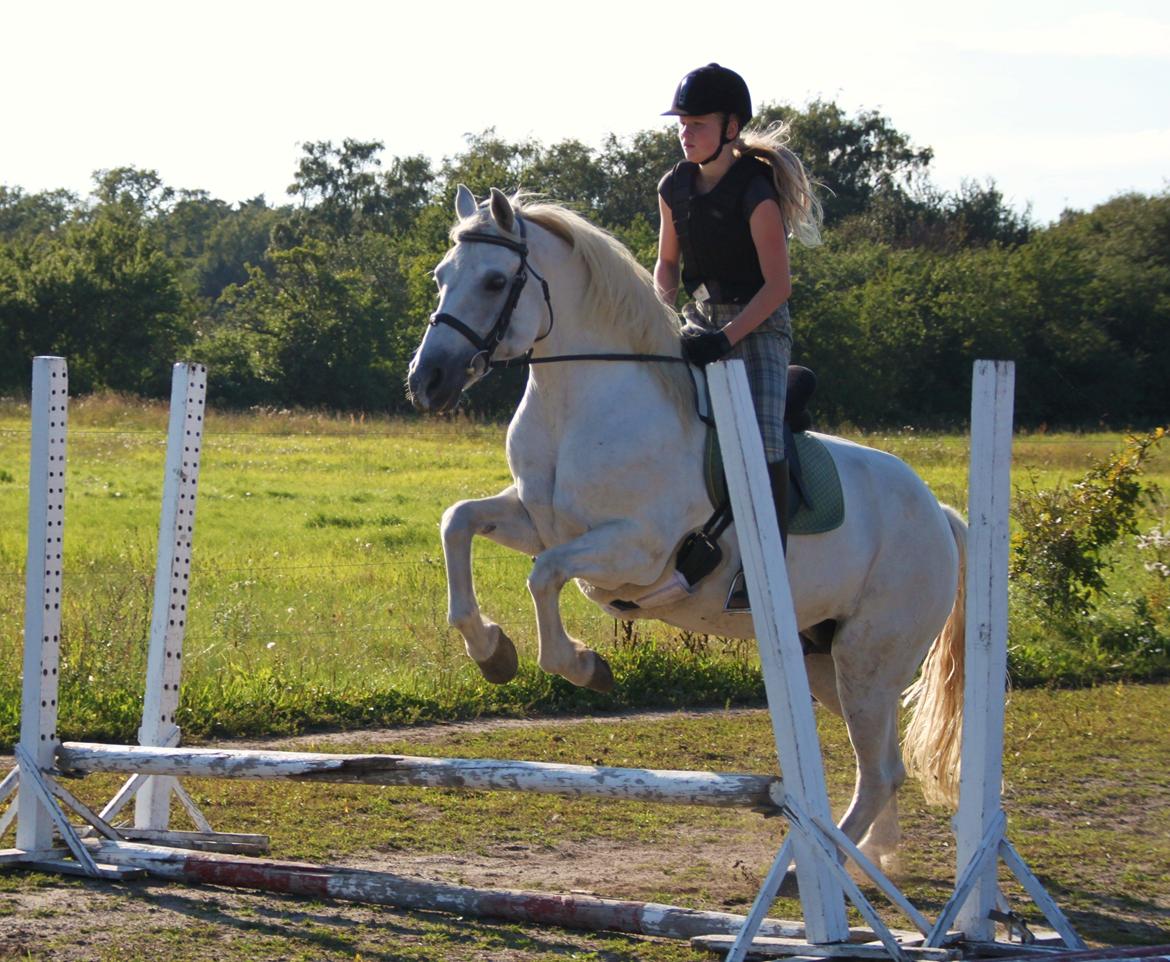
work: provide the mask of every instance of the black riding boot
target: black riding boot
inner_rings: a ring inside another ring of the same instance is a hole
[[[787,459],[767,465],[783,549],[786,555],[789,520],[788,507],[789,467]],[[742,566],[733,579],[725,604],[725,611],[741,613],[750,613],[751,607]]]

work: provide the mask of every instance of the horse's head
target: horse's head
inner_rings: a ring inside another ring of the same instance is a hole
[[[463,390],[487,374],[493,361],[522,356],[551,326],[551,309],[547,287],[529,263],[525,225],[504,194],[493,187],[486,207],[479,207],[467,187],[459,185],[454,206],[460,221],[477,220],[456,234],[456,242],[433,272],[439,289],[439,305],[409,366],[408,389],[412,401],[418,410],[442,412],[454,407]],[[539,285],[527,284],[530,273],[538,279]]]

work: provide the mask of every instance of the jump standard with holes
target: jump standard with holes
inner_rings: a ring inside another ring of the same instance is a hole
[[[28,556],[21,731],[16,767],[0,783],[0,805],[16,795],[0,818],[0,835],[16,820],[16,847],[0,851],[0,868],[23,868],[109,879],[154,877],[554,926],[679,938],[734,960],[788,956],[946,959],[1044,954],[1063,959],[1170,958],[1156,950],[1088,950],[1011,844],[1001,800],[1007,613],[1008,510],[1014,368],[1010,362],[976,361],[972,403],[965,696],[955,890],[933,923],[832,822],[810,695],[785,566],[764,564],[782,553],[762,450],[742,361],[717,362],[707,369],[733,511],[744,520],[740,534],[774,738],[783,776],[568,765],[528,761],[183,748],[175,718],[179,700],[206,387],[206,368],[195,363],[174,366],[160,532],[143,713],[138,746],[60,742],[56,733],[62,586],[68,378],[65,359],[40,356],[33,361]],[[181,783],[183,777],[287,780],[530,792],[678,804],[740,807],[782,816],[789,830],[747,916],[583,895],[478,888],[388,873],[259,858],[268,850],[268,837],[215,831]],[[1000,863],[1015,875],[1053,931],[1038,939],[1011,909],[997,884]],[[61,780],[99,772],[129,775],[123,787],[97,812],[75,797]],[[910,923],[905,930],[888,927],[844,865],[851,861]],[[766,918],[791,863],[798,881],[803,922]],[[171,803],[177,799],[198,831],[170,830]],[[846,902],[857,908],[867,927],[848,926]],[[132,825],[119,820],[133,800]]]

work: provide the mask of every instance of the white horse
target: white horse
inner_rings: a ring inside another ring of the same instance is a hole
[[[496,362],[532,355],[526,390],[508,430],[506,448],[513,483],[494,497],[458,502],[442,515],[442,537],[449,587],[449,616],[487,680],[504,684],[517,673],[517,653],[507,634],[480,612],[472,581],[471,538],[479,534],[534,558],[527,584],[535,604],[541,667],[578,685],[606,691],[615,683],[604,658],[565,631],[559,609],[559,593],[571,578],[588,598],[622,618],[655,618],[682,628],[726,637],[751,637],[751,617],[723,611],[724,598],[740,560],[732,526],[721,536],[722,563],[687,596],[672,590],[676,552],[685,536],[703,525],[712,511],[702,472],[705,426],[697,416],[688,366],[663,360],[583,360],[580,355],[649,355],[677,359],[681,353],[675,314],[657,299],[650,276],[614,238],[563,207],[509,199],[495,189],[482,207],[462,185],[457,194],[453,246],[435,270],[440,305],[409,367],[409,392],[420,411],[445,411]],[[941,505],[908,466],[889,454],[823,435],[845,489],[845,522],[833,532],[789,538],[787,563],[797,619],[802,630],[830,619],[838,623],[829,652],[804,657],[812,693],[846,722],[857,761],[855,792],[840,827],[874,857],[891,853],[898,840],[896,793],[907,773],[898,746],[898,704],[930,649],[931,655],[908,697],[915,707],[904,756],[932,800],[955,802],[961,708],[963,629],[962,571],[967,526],[954,510]],[[667,602],[622,613],[606,606],[618,599],[656,599]]]

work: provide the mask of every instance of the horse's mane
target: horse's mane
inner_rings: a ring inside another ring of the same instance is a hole
[[[620,329],[634,353],[679,355],[679,329],[675,313],[657,297],[651,275],[618,239],[568,208],[519,193],[509,199],[518,215],[545,229],[570,245],[573,255],[585,265],[587,280],[582,312],[593,323],[609,323]],[[654,363],[653,367],[661,374],[670,394],[682,405],[693,406],[693,386],[685,365]],[[481,213],[456,224],[451,233],[452,240],[457,240],[462,232],[482,226],[483,209]]]

